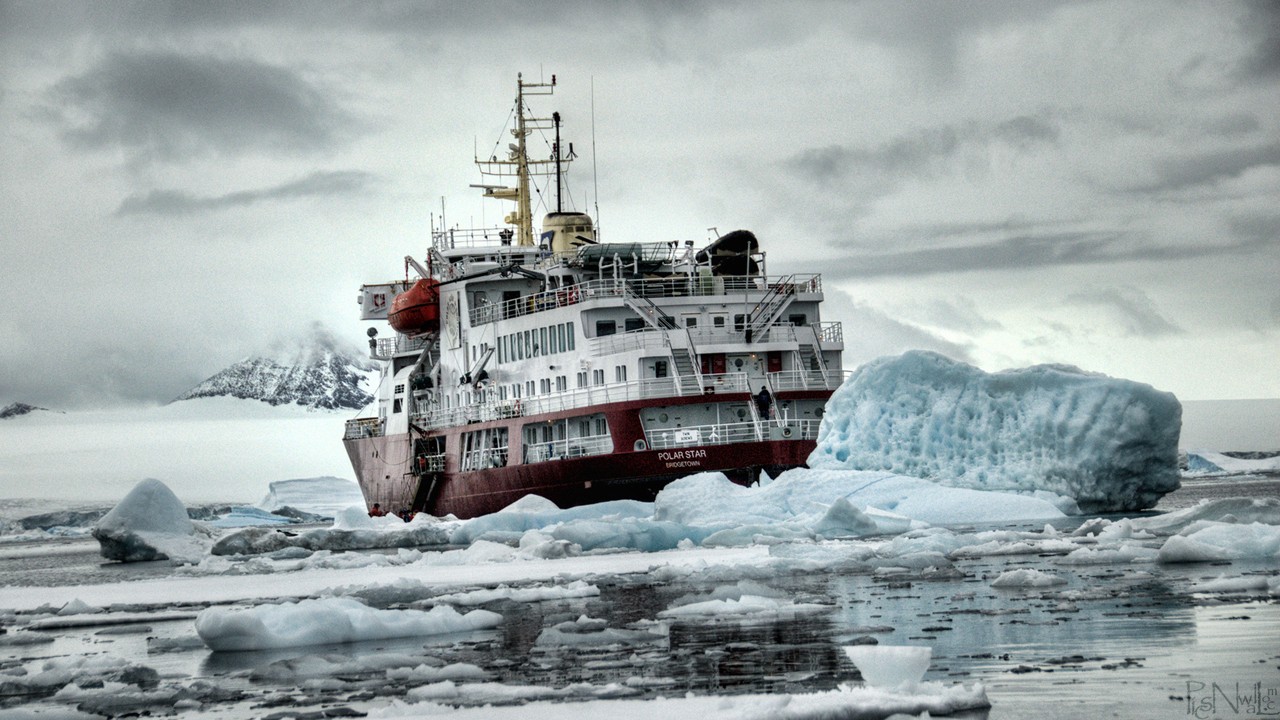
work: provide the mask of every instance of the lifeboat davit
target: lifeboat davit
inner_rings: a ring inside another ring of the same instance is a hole
[[[408,290],[395,296],[392,301],[388,321],[392,328],[403,334],[412,335],[439,331],[439,282],[432,278],[418,279]]]

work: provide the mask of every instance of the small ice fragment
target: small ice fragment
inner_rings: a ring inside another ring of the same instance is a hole
[[[867,684],[881,689],[892,690],[903,688],[909,691],[914,691],[922,679],[930,664],[932,648],[927,646],[856,645],[843,647],[844,652],[856,666]]]

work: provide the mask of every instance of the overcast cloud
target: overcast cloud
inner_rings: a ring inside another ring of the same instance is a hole
[[[502,147],[517,74],[559,80],[555,97],[535,99],[538,112],[560,111],[578,156],[569,183],[577,208],[597,211],[604,240],[704,240],[712,229],[753,228],[767,251],[769,273],[824,272],[826,318],[844,321],[847,366],[916,346],[992,369],[1055,361],[1150,383],[1186,399],[1280,397],[1280,295],[1280,3],[801,1],[785,3],[81,2],[0,0],[0,268],[0,404],[19,401],[62,409],[165,401],[234,361],[319,332],[363,342],[354,299],[359,284],[403,277],[403,255],[422,255],[443,206],[451,225],[494,224],[509,208],[478,201],[471,155]]]

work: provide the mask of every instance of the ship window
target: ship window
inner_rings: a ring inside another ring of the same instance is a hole
[[[734,314],[734,327],[735,331],[742,331],[745,329],[746,321],[746,316],[742,314]]]
[[[698,317],[694,316],[687,316],[684,318],[685,328],[693,328],[697,326]]]
[[[568,349],[571,351],[575,349],[575,342],[574,325],[572,321],[567,324]]]
[[[807,324],[807,316],[804,314],[792,314],[788,316],[788,322],[794,326],[803,326]]]
[[[618,382],[625,382],[627,379],[627,368],[624,364],[619,366],[615,366],[615,380]]]
[[[393,413],[402,413],[402,398],[395,398],[393,405]]]
[[[597,369],[592,371],[594,385],[603,385],[605,381],[604,378],[604,369]]]
[[[643,319],[639,318],[629,318],[624,321],[624,328],[625,332],[632,332],[642,330],[645,324]]]
[[[668,369],[668,363],[664,360],[657,360],[654,364],[654,374],[655,378],[663,378],[667,377]]]
[[[577,387],[581,388],[586,387],[588,383],[587,381],[588,375],[586,371],[581,371],[577,373]]]
[[[549,347],[547,335],[547,328],[544,327],[539,330],[540,345],[543,350],[544,355],[554,351],[554,349]]]
[[[397,384],[394,389],[394,394],[403,394],[405,390],[405,384]]]
[[[615,334],[617,330],[616,320],[600,320],[596,322],[596,336],[601,337]]]
[[[558,376],[556,379],[556,391],[563,392],[567,390],[567,376]]]
[[[526,358],[530,358],[534,356],[531,339],[529,331],[522,331],[523,343],[523,350],[524,348],[523,357]]]
[[[563,351],[567,350],[566,337],[566,327],[563,323],[557,326],[557,333],[559,341],[559,346],[562,352]]]
[[[726,323],[726,316],[713,316],[712,321],[713,327],[717,328],[721,328],[725,327]]]
[[[607,419],[602,416],[596,416],[594,420],[595,430],[595,434],[600,436],[609,434],[608,433]]]
[[[535,386],[534,381],[530,380],[526,382],[526,394],[531,397],[535,395]]]

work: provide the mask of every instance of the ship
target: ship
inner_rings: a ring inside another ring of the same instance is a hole
[[[842,325],[821,319],[824,292],[820,274],[768,275],[766,254],[752,231],[715,232],[698,248],[693,240],[606,242],[589,213],[565,209],[561,194],[575,152],[562,150],[560,114],[537,116],[529,98],[554,95],[557,79],[531,81],[518,74],[508,144],[504,151],[473,159],[484,182],[471,186],[510,208],[499,227],[463,228],[433,214],[426,256],[405,256],[403,279],[363,285],[358,299],[368,328],[370,355],[382,368],[374,403],[346,422],[344,444],[366,501],[388,511],[468,518],[496,512],[531,494],[567,507],[618,499],[652,500],[663,486],[680,477],[714,470],[745,486],[803,464],[814,448],[826,401],[844,379]],[[548,147],[546,153],[529,148],[540,137]],[[541,213],[538,233],[534,231],[533,213]]]

